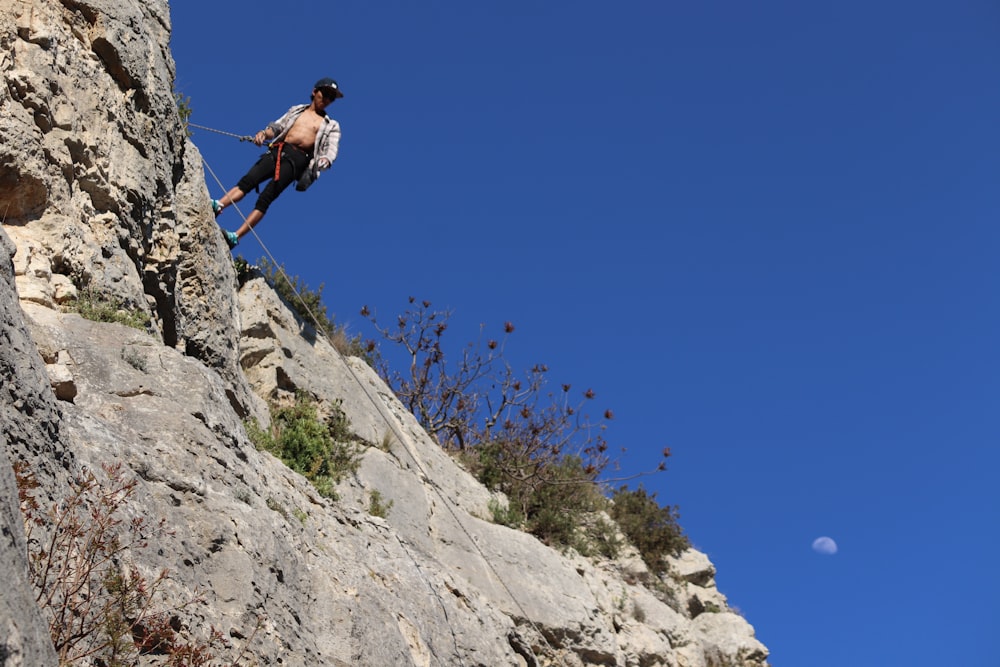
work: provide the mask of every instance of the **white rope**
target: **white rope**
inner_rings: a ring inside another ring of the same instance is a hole
[[[433,482],[416,456],[410,449],[407,438],[402,434],[395,419],[385,412],[386,406],[371,395],[361,378],[357,375],[344,355],[332,343],[316,317],[281,266],[270,252],[254,229],[248,225],[250,231],[258,242],[273,265],[281,274],[309,316],[317,334],[326,340],[386,424],[396,437],[420,473],[438,496],[453,518],[480,556],[488,568],[520,612],[522,617],[538,634],[555,656],[556,651],[544,634],[530,618],[525,610],[461,520],[451,503],[437,484]],[[400,537],[393,533],[400,544],[417,567],[419,573],[438,600],[450,629],[458,652],[458,640],[444,604],[436,590],[427,579],[416,560]],[[225,187],[203,156],[204,164],[221,189],[225,192]],[[234,202],[233,205],[246,223],[246,218]]]

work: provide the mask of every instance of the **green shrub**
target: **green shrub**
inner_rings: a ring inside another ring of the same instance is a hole
[[[567,455],[558,460],[544,459],[515,455],[513,448],[495,442],[475,447],[463,453],[462,458],[479,481],[491,490],[506,494],[510,503],[508,508],[493,500],[489,506],[495,523],[522,528],[552,546],[572,546],[583,552],[589,552],[590,530],[596,523],[588,521],[593,512],[602,509],[606,503],[592,472],[587,470],[581,458]]]
[[[605,519],[602,514],[598,516],[584,528],[584,537],[580,539],[577,549],[581,554],[587,556],[596,554],[609,559],[616,559],[619,555],[623,545],[615,525]]]
[[[288,513],[282,504],[273,497],[269,496],[265,502],[266,506],[271,510],[277,513],[287,520],[288,518]]]
[[[494,523],[508,527],[520,529],[524,522],[524,516],[520,513],[516,507],[511,504],[506,504],[502,503],[495,498],[491,498],[487,505]]]
[[[679,514],[676,507],[666,506],[662,507],[656,502],[655,493],[649,495],[641,485],[635,491],[623,486],[615,491],[612,498],[611,516],[618,524],[631,543],[636,546],[649,569],[657,574],[665,573],[667,566],[664,557],[670,555],[676,555],[691,546],[678,523]]]
[[[588,475],[580,458],[573,456],[566,456],[560,461],[541,471],[539,484],[528,484],[528,497],[522,501],[527,519],[527,531],[548,544],[559,546],[570,546],[586,552],[589,539],[586,520],[595,512],[603,508],[606,502],[600,491],[599,485]]]
[[[145,311],[137,308],[126,308],[122,301],[101,294],[91,286],[84,288],[78,288],[77,297],[67,303],[66,309],[72,312],[76,312],[86,319],[93,321],[122,324],[141,330],[146,330],[150,323],[150,317]]]
[[[387,503],[383,498],[381,492],[377,490],[373,490],[370,495],[368,511],[370,515],[382,518],[386,518],[394,503],[391,499]]]
[[[271,452],[292,469],[304,475],[323,496],[337,499],[335,487],[346,475],[355,473],[359,467],[362,449],[355,436],[350,432],[349,421],[337,403],[333,406],[331,417],[321,419],[315,400],[300,392],[291,406],[273,408],[271,429],[267,431],[260,429],[255,422],[247,425],[248,435],[258,448]]]
[[[190,137],[192,134],[189,124],[192,113],[189,96],[184,96],[181,92],[174,91],[173,93],[180,120],[185,132],[186,136]]]
[[[121,351],[121,358],[135,369],[144,373],[148,372],[148,365],[145,358],[137,352],[133,348],[123,347]]]
[[[253,275],[253,268],[245,258],[241,255],[236,255],[233,259],[233,264],[239,286],[241,286]]]

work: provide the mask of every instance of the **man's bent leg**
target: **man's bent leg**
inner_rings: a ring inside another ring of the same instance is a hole
[[[264,212],[254,208],[246,218],[245,221],[236,232],[237,237],[241,238],[249,232],[254,227],[259,223],[264,216]]]
[[[237,236],[241,238],[260,222],[273,202],[295,179],[295,170],[290,162],[284,162],[281,171],[279,181],[271,180],[263,190],[257,200],[254,208],[246,218],[245,223],[236,231]]]
[[[226,207],[243,199],[247,193],[269,178],[274,173],[275,167],[273,152],[269,151],[263,155],[239,181],[236,186],[230,189],[223,197],[218,200],[219,205],[216,214],[221,213]]]
[[[234,186],[221,198],[218,201],[220,205],[219,211],[221,211],[231,204],[238,202],[243,199],[246,193],[241,190],[238,186]]]
[[[278,180],[271,180],[263,190],[257,200],[253,209],[236,233],[237,238],[242,238],[260,222],[273,202],[296,178],[296,173],[300,173],[307,167],[309,158],[305,153],[297,152],[283,155],[282,169]],[[232,190],[225,197],[238,197],[229,201],[239,201],[250,188],[246,187],[252,177],[261,176],[260,165],[265,162],[263,157],[251,172],[239,182],[234,190],[240,194],[236,195]],[[265,158],[273,154],[269,153]],[[258,170],[255,175],[254,170]]]

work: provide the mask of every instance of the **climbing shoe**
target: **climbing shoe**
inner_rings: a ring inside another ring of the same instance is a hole
[[[211,202],[212,210],[216,217],[222,212],[223,208],[222,204],[216,199],[212,199]]]
[[[230,249],[231,249],[237,246],[239,242],[239,238],[236,233],[228,230],[223,230],[223,233]]]

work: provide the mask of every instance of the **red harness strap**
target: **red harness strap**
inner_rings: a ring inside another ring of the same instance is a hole
[[[279,142],[277,145],[277,152],[275,158],[275,171],[274,180],[276,183],[279,179],[280,175],[281,155],[284,144],[284,142]]]

